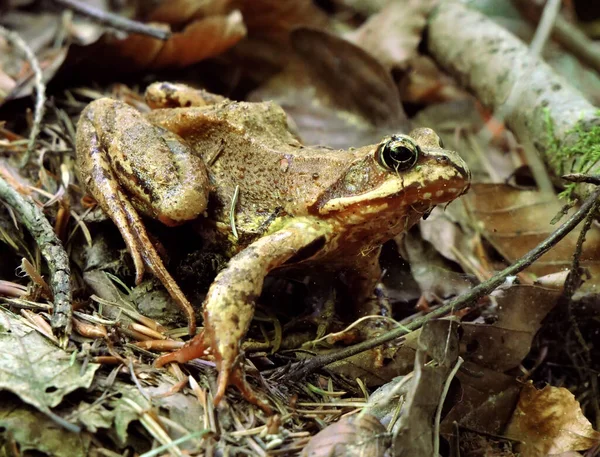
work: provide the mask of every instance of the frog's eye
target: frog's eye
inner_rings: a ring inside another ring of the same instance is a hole
[[[415,144],[413,140],[405,136],[398,135],[393,136],[382,143],[377,150],[377,160],[380,165],[392,171],[403,171],[409,169],[417,162],[420,152],[419,147]]]

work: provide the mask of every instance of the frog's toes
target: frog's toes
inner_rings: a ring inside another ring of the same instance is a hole
[[[208,346],[205,340],[205,334],[202,332],[189,341],[182,347],[178,350],[174,352],[160,356],[153,364],[157,367],[161,367],[168,363],[183,363],[198,358],[205,357]]]

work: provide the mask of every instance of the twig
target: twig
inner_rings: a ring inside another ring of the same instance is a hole
[[[580,264],[580,260],[586,235],[590,229],[594,220],[596,212],[600,206],[600,202],[598,199],[592,207],[585,220],[581,231],[578,237],[571,267],[566,279],[561,299],[563,303],[567,302],[567,308],[568,318],[577,341],[582,348],[585,363],[589,368],[592,363],[592,357],[589,345],[587,344],[576,319],[573,312],[573,295],[583,282],[581,278],[584,271]],[[588,374],[591,388],[593,393],[591,402],[594,411],[596,428],[600,423],[600,405],[598,401],[598,385],[597,376]],[[584,376],[580,369],[580,376]],[[598,177],[594,175],[593,179]]]
[[[394,329],[377,337],[332,353],[319,356],[305,362],[300,362],[291,368],[287,378],[296,381],[304,378],[315,370],[335,362],[352,356],[396,339],[423,326],[429,320],[443,316],[451,312],[459,310],[465,307],[491,292],[505,281],[506,277],[514,275],[528,267],[574,229],[587,215],[595,205],[597,200],[600,196],[600,188],[596,188],[590,196],[576,212],[561,226],[537,246],[511,265],[487,280],[472,288],[469,293],[464,294],[454,299],[424,316],[418,318],[402,327]]]
[[[563,175],[562,178],[569,181],[579,183],[587,183],[595,185],[600,185],[600,175],[589,175],[581,173],[573,173],[571,174]]]
[[[451,383],[464,361],[463,357],[459,357],[455,365],[450,372],[444,384],[443,388],[438,404],[436,411],[434,422],[434,434],[433,432],[434,440],[434,450],[433,455],[438,457],[439,453],[440,441],[439,442],[440,435],[440,431],[441,417],[443,408]]]
[[[35,76],[36,100],[34,112],[34,118],[26,151],[19,164],[20,167],[24,167],[28,162],[35,145],[40,129],[41,122],[44,114],[45,96],[45,85],[43,79],[43,75],[37,59],[34,53],[25,41],[15,32],[0,26],[0,35],[24,54]]]
[[[170,31],[163,30],[140,22],[131,20],[115,14],[87,5],[75,0],[54,0],[55,3],[66,8],[70,9],[95,21],[129,33],[136,33],[145,35],[162,40],[168,40],[171,35]]]
[[[18,217],[26,227],[33,237],[38,245],[42,255],[46,261],[50,270],[50,284],[54,297],[54,309],[51,323],[53,328],[62,333],[61,346],[65,346],[71,331],[72,303],[72,294],[70,278],[70,270],[68,257],[60,241],[54,232],[52,227],[44,215],[31,199],[20,194],[0,176],[0,199],[12,207]]]

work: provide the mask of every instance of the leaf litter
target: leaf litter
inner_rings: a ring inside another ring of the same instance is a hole
[[[27,62],[5,42],[0,42],[0,121],[0,176],[13,178],[12,185],[36,198],[50,221],[63,221],[62,239],[71,258],[78,323],[66,349],[61,349],[46,326],[50,297],[42,295],[28,278],[14,276],[21,257],[29,258],[34,269],[46,276],[37,249],[7,206],[0,212],[0,294],[4,295],[0,312],[0,373],[0,446],[57,455],[93,455],[128,450],[139,454],[159,448],[172,455],[200,455],[218,450],[240,455],[434,455],[508,455],[541,456],[585,450],[598,446],[597,356],[592,342],[597,330],[597,227],[588,232],[581,257],[583,285],[571,301],[563,299],[561,282],[544,278],[571,268],[577,231],[500,289],[447,319],[435,320],[396,343],[337,362],[300,383],[282,382],[291,361],[332,351],[355,338],[341,310],[315,316],[271,305],[267,302],[298,302],[297,295],[314,294],[314,301],[335,301],[335,294],[301,284],[273,279],[264,298],[265,319],[258,317],[244,345],[249,355],[247,370],[255,387],[270,398],[280,414],[269,418],[232,394],[225,409],[212,407],[214,363],[200,360],[167,371],[152,368],[156,348],[180,346],[177,310],[153,280],[131,288],[131,262],[112,225],[85,206],[74,168],[70,119],[75,119],[87,101],[108,93],[146,111],[138,90],[157,76],[201,84],[224,95],[249,100],[273,99],[285,108],[298,135],[307,143],[347,148],[375,142],[385,135],[419,123],[434,129],[469,162],[477,181],[468,195],[405,236],[385,246],[382,263],[389,265],[384,280],[397,324],[403,326],[519,258],[555,229],[551,222],[563,203],[533,189],[505,185],[518,164],[526,164],[512,133],[502,129],[487,143],[477,133],[492,116],[436,66],[424,50],[423,39],[433,2],[376,2],[334,1],[324,10],[310,1],[284,2],[271,0],[198,2],[179,0],[115,12],[171,30],[168,41],[115,31],[63,10],[28,11],[12,1],[2,23],[20,33],[34,49],[54,99],[32,160],[23,170],[4,161],[20,157],[30,121],[19,103],[32,92],[32,74]],[[184,253],[164,228],[152,226],[159,246],[188,272],[199,263],[210,264],[208,278],[220,268],[220,261],[209,253],[199,258]],[[67,216],[51,201],[65,175]],[[207,288],[196,285],[189,298],[199,305]],[[130,81],[134,74],[137,82],[108,88],[99,84]]]

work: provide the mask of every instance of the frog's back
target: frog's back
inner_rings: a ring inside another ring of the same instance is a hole
[[[331,184],[343,174],[343,158],[331,152],[304,147],[289,130],[285,113],[280,107],[270,102],[255,103],[226,101],[221,103],[199,108],[178,108],[151,112],[148,116],[150,120],[176,133],[187,141],[208,166],[211,189],[208,212],[209,220],[231,231],[231,203],[237,187],[238,196],[235,213],[236,230],[243,239],[251,241],[259,236],[274,222],[283,217],[304,215],[308,206],[317,199],[323,188]]]

